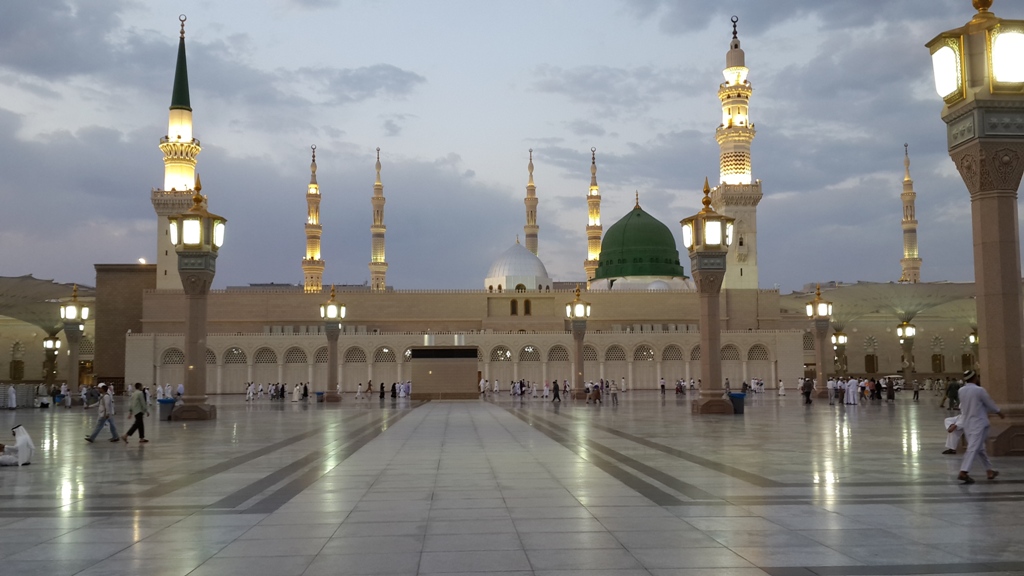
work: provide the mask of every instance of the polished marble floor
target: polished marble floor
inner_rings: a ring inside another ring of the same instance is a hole
[[[1000,480],[962,487],[954,479],[960,458],[942,455],[944,412],[930,394],[917,404],[902,396],[895,405],[831,406],[820,400],[807,409],[797,397],[749,397],[743,416],[693,416],[685,398],[651,392],[622,393],[618,407],[499,398],[460,402],[356,401],[349,395],[342,404],[246,403],[240,398],[218,398],[219,419],[195,423],[147,421],[149,444],[108,444],[106,431],[94,445],[82,440],[96,414],[76,409],[4,411],[0,425],[25,424],[40,451],[30,467],[0,469],[0,573],[15,575],[408,575],[412,574],[742,576],[953,574],[997,575],[1024,574],[1024,459],[997,459]]]

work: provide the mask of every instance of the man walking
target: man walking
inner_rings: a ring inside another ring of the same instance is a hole
[[[835,401],[836,391],[836,383],[835,379],[830,377],[827,381],[827,390],[829,402],[829,405],[834,405]]]
[[[967,447],[958,477],[963,484],[971,484],[975,481],[968,475],[976,456],[986,469],[988,479],[993,480],[999,475],[998,471],[994,470],[985,450],[985,444],[987,440],[990,426],[989,413],[996,413],[1001,419],[1005,417],[986,391],[978,385],[978,374],[973,370],[967,370],[963,377],[965,384],[958,391],[959,404],[961,413],[961,426],[967,439]]]
[[[128,437],[132,435],[137,429],[139,433],[140,443],[145,443],[149,442],[145,437],[143,416],[149,416],[149,412],[142,389],[142,383],[134,383],[135,390],[132,394],[129,401],[129,414],[134,416],[134,422],[125,435],[120,438],[128,444]]]
[[[114,407],[112,398],[108,391],[108,386],[104,383],[99,384],[100,394],[99,400],[97,404],[99,412],[96,426],[91,435],[85,437],[86,442],[93,443],[99,433],[103,428],[105,424],[109,423],[111,434],[110,442],[119,442],[122,440],[118,437],[113,417],[114,415]],[[92,407],[87,405],[85,408]]]

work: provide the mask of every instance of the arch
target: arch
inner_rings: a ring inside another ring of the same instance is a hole
[[[392,347],[383,346],[375,350],[373,356],[373,363],[393,363],[397,362],[395,351]]]
[[[504,290],[502,290],[502,285],[500,284],[498,284],[497,287],[497,292],[500,293]]]
[[[598,362],[598,355],[597,351],[595,347],[591,345],[585,345],[583,350],[584,362]]]
[[[699,361],[701,358],[701,349],[698,343],[690,352],[690,361]]]
[[[361,348],[357,346],[353,346],[345,350],[344,357],[344,362],[349,363],[349,362],[356,363],[364,363],[368,360],[365,351]]]
[[[327,346],[322,346],[315,351],[314,356],[314,362],[318,364],[324,364],[328,363],[329,359],[329,352]]]
[[[247,364],[248,361],[246,353],[239,347],[231,347],[224,352],[223,359],[224,364]]]
[[[803,334],[802,347],[803,351],[815,351],[815,346],[814,337],[811,332],[804,332]]]
[[[673,344],[666,346],[662,353],[662,361],[679,361],[683,360],[683,355],[681,350],[679,346]]]
[[[169,348],[161,356],[161,365],[183,365],[185,358],[183,351],[177,348]]]
[[[531,300],[525,298],[523,308],[523,316],[532,316],[532,305]]]
[[[766,361],[770,360],[769,350],[762,344],[755,344],[748,350],[747,357],[747,361]]]
[[[526,345],[520,350],[518,358],[520,362],[540,362],[541,360],[540,349],[533,345]]]
[[[933,353],[940,354],[944,351],[945,345],[944,339],[940,336],[934,336],[931,340],[931,349]],[[935,372],[942,372],[940,370]]]
[[[403,360],[406,362],[410,362],[412,359],[412,352],[411,348],[406,348],[404,352],[403,353]],[[477,351],[478,358],[479,360],[479,348]]]
[[[518,302],[515,298],[510,301],[510,315],[515,316],[519,315],[518,314]]]
[[[738,347],[732,344],[726,344],[721,348],[720,353],[720,359],[724,361],[738,361],[741,359]]]
[[[284,364],[306,364],[308,361],[306,352],[302,349],[298,347],[291,347],[284,353]]]
[[[874,336],[866,336],[864,342],[864,348],[867,353],[873,355],[877,351],[878,345],[878,339]]]
[[[207,365],[217,365],[217,360],[216,355],[211,349],[207,348],[205,355],[205,361]]]
[[[605,361],[626,361],[626,355],[624,350],[621,346],[617,345],[612,345],[606,350],[605,355]]]
[[[272,349],[265,347],[259,349],[254,353],[253,360],[253,364],[277,364],[277,354]]]
[[[489,358],[491,362],[510,362],[512,357],[512,353],[510,349],[503,345],[498,345],[491,350]]]
[[[515,286],[515,291],[518,292],[524,292],[527,290],[526,289],[525,285],[520,283]]]
[[[568,350],[563,346],[559,345],[555,345],[547,352],[547,361],[552,362],[566,362],[570,360]]]
[[[489,293],[493,293],[494,289],[494,287],[493,285],[489,285],[488,287],[488,291]]]
[[[656,353],[652,347],[646,344],[640,344],[633,350],[633,361],[654,361],[656,357]]]

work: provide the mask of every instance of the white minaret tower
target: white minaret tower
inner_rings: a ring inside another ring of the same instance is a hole
[[[919,283],[921,262],[918,251],[917,224],[915,209],[916,195],[910,173],[909,146],[905,143],[905,157],[904,162],[905,174],[901,196],[903,207],[902,225],[903,235],[903,257],[900,262],[902,270],[900,283]]]
[[[588,253],[588,257],[584,264],[588,286],[596,274],[601,250],[602,228],[600,217],[600,206],[601,198],[596,176],[596,148],[592,148],[591,182],[587,198],[588,210],[588,225],[586,229]]]
[[[376,175],[373,196],[371,200],[373,211],[373,222],[371,226],[371,261],[369,265],[371,276],[371,289],[375,291],[384,291],[386,287],[386,273],[388,266],[385,255],[385,237],[386,227],[384,223],[384,208],[386,200],[384,196],[381,178],[380,147],[377,148]]]
[[[306,255],[302,262],[302,266],[304,278],[304,292],[309,293],[323,293],[322,279],[325,268],[325,262],[321,258],[321,246],[322,228],[319,215],[321,197],[316,177],[317,166],[315,156],[316,145],[311,145],[312,159],[310,167],[311,175],[306,194],[307,206],[307,221],[305,225],[306,241]]]
[[[200,142],[193,138],[192,110],[190,106],[186,59],[184,25],[187,18],[182,14],[179,18],[181,27],[167,133],[160,141],[159,147],[164,156],[165,173],[163,188],[151,190],[151,201],[157,216],[157,289],[182,290],[182,285],[177,269],[177,255],[170,240],[168,216],[179,214],[187,211],[192,207],[193,187],[196,180],[195,169],[197,156],[201,150]]]
[[[534,183],[533,175],[534,167],[532,159],[532,149],[530,149],[528,167],[529,177],[524,201],[526,209],[526,224],[524,228],[525,244],[526,248],[536,255],[538,254],[538,235],[539,227],[536,222],[538,200],[536,197],[536,187]]]
[[[749,102],[753,89],[747,78],[749,70],[745,65],[745,56],[737,35],[738,18],[734,16],[731,20],[733,24],[733,35],[724,72],[725,82],[720,85],[718,95],[722,105],[722,123],[716,131],[716,139],[720,147],[720,185],[712,190],[711,198],[714,209],[720,213],[735,219],[734,232],[735,237],[727,256],[727,265],[723,285],[724,289],[758,289],[756,222],[757,207],[762,197],[761,180],[752,180],[751,161],[751,144],[755,136],[755,130],[749,116]]]

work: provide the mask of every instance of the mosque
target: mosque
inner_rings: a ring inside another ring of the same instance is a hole
[[[758,276],[757,208],[763,194],[761,181],[753,178],[750,148],[756,133],[749,113],[753,89],[734,21],[719,91],[723,119],[714,134],[720,148],[720,179],[709,195],[715,210],[736,220],[721,297],[722,347],[708,352],[699,346],[698,299],[671,227],[643,209],[640,202],[605,230],[602,221],[597,152],[591,148],[584,296],[592,305],[582,358],[585,380],[626,379],[627,389],[654,389],[661,380],[700,379],[700,354],[720,354],[723,373],[734,385],[760,377],[771,387],[814,372],[814,340],[803,307],[813,295],[759,288]],[[347,392],[366,382],[393,382],[409,378],[410,347],[428,345],[477,346],[479,377],[502,382],[568,380],[574,372],[573,342],[563,310],[577,284],[552,280],[539,250],[538,200],[532,153],[527,168],[524,238],[498,254],[476,290],[416,290],[387,285],[385,197],[379,148],[371,199],[370,285],[336,287],[348,310],[339,344],[339,383]],[[96,264],[95,319],[87,323],[82,382],[180,382],[186,369],[183,348],[185,300],[166,218],[187,210],[198,187],[195,169],[201,145],[193,136],[183,23],[166,134],[158,143],[164,155],[163,187],[152,190],[158,257],[155,264]],[[972,284],[921,283],[909,152],[904,156],[902,274],[897,284],[823,284],[824,296],[834,301],[834,362],[825,372],[862,375],[912,374],[920,378],[952,375],[976,363],[971,337],[976,324]],[[320,191],[314,146],[307,189],[306,251],[301,261],[301,285],[253,285],[210,292],[206,360],[208,394],[242,393],[245,382],[312,382],[315,390],[335,387],[327,381],[328,349],[318,310],[331,290],[322,284],[326,263],[321,254]],[[0,369],[17,360],[30,367],[40,350],[33,324],[13,315],[0,317],[5,342],[0,342]],[[896,336],[896,328],[914,321],[917,332],[917,352]]]

